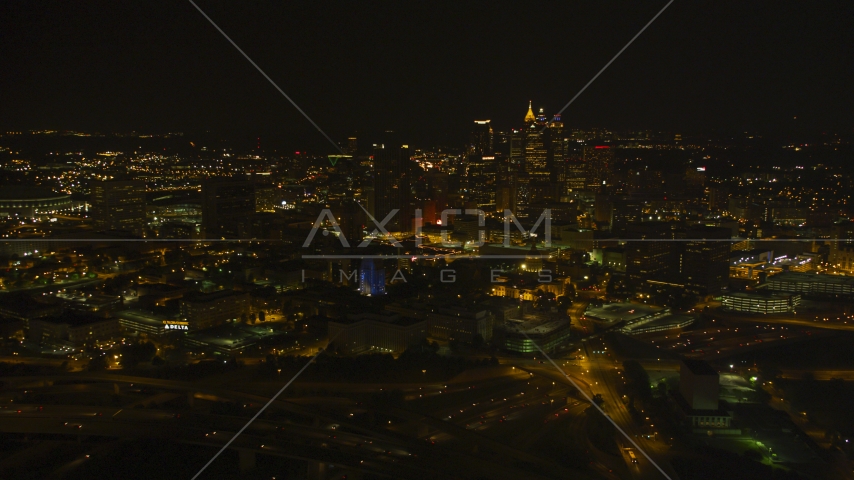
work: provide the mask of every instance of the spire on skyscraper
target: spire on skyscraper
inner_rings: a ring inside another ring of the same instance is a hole
[[[525,120],[524,118],[525,123],[532,123],[536,121],[536,118],[533,112],[532,107],[532,101],[529,100],[529,106],[527,114],[525,116]]]

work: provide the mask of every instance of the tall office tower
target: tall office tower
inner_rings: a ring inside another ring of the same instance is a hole
[[[509,163],[517,169],[524,164],[525,148],[525,132],[522,130],[512,129],[509,136]]]
[[[845,221],[834,224],[831,230],[831,236],[830,249],[828,258],[831,267],[847,273],[854,273],[854,222],[849,221]]]
[[[435,206],[435,211],[440,212],[448,207],[449,203],[449,183],[450,181],[448,173],[431,170],[425,174],[427,197]]]
[[[361,262],[360,273],[360,286],[359,290],[362,295],[372,296],[385,295],[385,275],[384,270],[381,266],[380,261],[375,259],[365,259]]]
[[[688,291],[697,295],[718,295],[728,283],[729,271],[729,261],[731,242],[725,241],[731,238],[731,229],[722,227],[693,226],[680,233],[686,241],[680,243],[682,258],[680,264],[682,268],[682,279]]]
[[[511,132],[498,131],[494,133],[493,148],[493,153],[499,154],[505,157],[505,158],[509,158],[510,154],[510,142]]]
[[[389,213],[396,209],[400,211],[386,224],[386,229],[390,232],[408,232],[412,230],[412,220],[414,213],[413,196],[411,192],[413,166],[408,145],[401,145],[397,140],[393,132],[387,131],[383,143],[374,144],[374,210],[373,214],[378,222],[382,221]]]
[[[568,191],[573,192],[586,189],[586,166],[582,158],[575,157],[573,158],[568,158],[565,165],[566,177],[566,187]]]
[[[357,153],[358,147],[357,137],[353,136],[348,137],[346,146],[344,149],[344,153],[348,155],[354,155]]]
[[[600,145],[595,146],[585,146],[583,150],[583,158],[586,168],[585,176],[586,178],[586,188],[595,192],[602,192],[607,191],[610,182],[614,164],[614,155],[613,150],[610,146]]]
[[[494,149],[494,135],[490,120],[475,120],[470,136],[469,144],[467,150],[468,155],[492,156]]]
[[[493,131],[489,120],[476,120],[470,136],[470,140],[467,146],[467,156],[465,165],[466,185],[467,190],[466,201],[474,204],[479,207],[495,204],[495,179],[497,172],[495,157],[493,153]]]
[[[710,212],[717,213],[727,210],[728,196],[728,192],[725,186],[717,185],[712,185],[706,188],[707,200],[707,205]]]
[[[496,187],[495,202],[495,212],[502,214],[506,210],[510,210],[514,215],[518,213],[517,202],[517,176],[513,175],[506,180],[498,183]]]
[[[204,238],[251,238],[250,228],[252,216],[255,211],[255,196],[254,185],[244,178],[239,177],[206,179],[202,185],[202,226]]]
[[[529,107],[528,112],[525,117],[525,172],[531,177],[532,181],[548,181],[550,178],[548,142],[548,134],[544,130],[547,120],[541,108],[538,116],[534,116],[529,102]]]
[[[467,195],[466,200],[471,202],[480,207],[493,206],[495,202],[497,166],[497,162],[494,156],[489,156],[476,154],[468,155],[468,160],[466,166]]]
[[[567,149],[566,139],[563,137],[564,126],[559,113],[549,123],[548,133],[549,137],[549,164],[555,177],[552,179],[565,185],[567,179],[564,161],[566,159]]]
[[[145,185],[143,181],[128,180],[94,181],[91,186],[91,192],[92,216],[95,226],[99,230],[118,230],[131,232],[142,236],[146,222]]]
[[[623,195],[610,198],[604,195],[597,195],[596,200],[596,204],[597,210],[600,206],[600,201],[605,204],[601,206],[608,209],[608,220],[610,224],[610,230],[613,235],[620,236],[624,234],[628,225],[641,221],[647,198],[645,195]]]
[[[356,199],[351,198],[344,199],[339,203],[332,206],[331,208],[338,222],[344,236],[351,245],[360,243],[364,236],[363,232],[366,225],[373,225],[368,219],[363,208],[366,202],[359,202]]]
[[[670,282],[678,276],[678,259],[673,248],[674,242],[668,241],[674,236],[669,224],[662,222],[646,222],[627,225],[626,234],[626,267],[627,283],[631,289],[637,292],[643,291],[648,281],[663,282]]]
[[[530,189],[531,177],[523,171],[517,175],[516,182],[516,202],[517,214],[521,215],[525,214],[525,211],[531,201]]]

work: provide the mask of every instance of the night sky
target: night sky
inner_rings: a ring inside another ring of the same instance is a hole
[[[520,126],[530,98],[550,114],[558,110],[667,2],[661,1],[627,2],[279,2],[198,0],[198,4],[334,139],[386,129],[398,130],[417,144],[462,141],[472,120],[490,118],[498,129]],[[239,134],[254,134],[322,147],[324,138],[186,1],[143,1],[72,2],[7,1],[0,3],[0,129],[68,129],[113,132],[210,131]],[[854,1],[768,2],[677,0],[563,115],[568,126],[683,131],[825,129],[850,132],[854,122]]]

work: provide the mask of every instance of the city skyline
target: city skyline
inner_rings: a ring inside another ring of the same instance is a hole
[[[0,198],[0,477],[13,479],[364,480],[548,480],[562,478],[601,480],[854,480],[854,354],[854,64],[846,47],[854,42],[854,3],[709,1],[513,3],[239,3],[208,0],[75,3],[0,3]]]

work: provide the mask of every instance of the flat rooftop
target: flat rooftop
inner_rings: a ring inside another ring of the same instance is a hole
[[[529,320],[516,320],[507,320],[504,326],[506,332],[509,333],[535,335],[544,335],[552,332],[570,324],[570,319]]]
[[[660,328],[664,329],[671,328],[678,328],[678,326],[687,322],[691,322],[695,320],[695,317],[688,315],[675,314],[677,315],[668,315],[658,318],[647,323],[643,323],[639,325],[630,325],[625,328],[631,331],[636,329],[645,330]]]
[[[149,311],[130,309],[132,310],[125,310],[113,313],[114,316],[120,319],[124,319],[141,323],[153,326],[162,326],[166,320],[175,320],[175,318],[168,316],[154,313]]]
[[[719,376],[718,372],[709,364],[706,362],[701,360],[687,359],[683,359],[682,362],[688,370],[689,370],[695,375],[712,376],[710,375]]]
[[[613,303],[607,304],[600,307],[589,307],[585,312],[585,316],[596,319],[608,322],[627,321],[635,321],[654,314],[661,312],[663,308],[654,306],[630,303]]]
[[[352,325],[362,321],[374,321],[380,323],[406,327],[426,321],[422,319],[414,318],[391,312],[383,312],[378,314],[374,313],[351,314],[343,318],[331,320],[331,322],[346,325]]]
[[[835,275],[818,274],[801,272],[785,272],[768,277],[767,281],[777,281],[799,283],[825,283],[847,285],[854,287],[854,277]]]
[[[251,345],[264,338],[271,337],[281,334],[283,332],[277,331],[272,331],[268,328],[257,326],[253,326],[242,324],[226,324],[215,327],[186,334],[186,337],[197,342],[228,349],[233,349]]]
[[[724,297],[731,297],[748,300],[788,300],[791,296],[790,294],[786,294],[765,292],[732,292],[721,295]]]
[[[193,303],[201,303],[217,301],[221,299],[236,296],[243,295],[243,292],[236,292],[232,290],[223,290],[210,293],[203,293],[199,292],[191,294],[185,295],[182,301]]]

